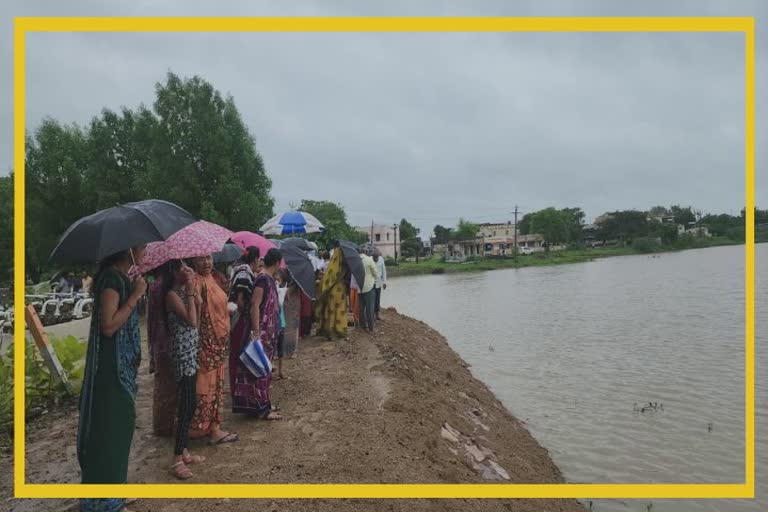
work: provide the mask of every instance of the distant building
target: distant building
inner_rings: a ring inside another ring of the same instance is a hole
[[[539,234],[530,234],[526,235],[518,235],[518,248],[527,248],[535,250],[533,252],[539,252],[544,250],[544,239],[543,235]],[[554,249],[551,246],[550,249]],[[557,246],[558,248],[561,246]]]
[[[694,227],[685,230],[685,234],[690,234],[697,237],[710,237],[713,235],[708,231],[708,227],[704,226]]]
[[[514,236],[516,228],[516,226],[510,221],[502,223],[483,223],[478,225],[479,230],[477,235],[488,240],[507,239]]]
[[[581,240],[582,243],[587,246],[594,247],[598,243],[599,237],[599,227],[595,224],[586,224],[582,227]]]
[[[671,210],[669,210],[663,207],[655,207],[650,209],[647,215],[647,220],[650,221],[652,220],[663,223],[674,223],[674,215]]]
[[[400,243],[399,228],[396,232],[392,224],[375,224],[374,222],[373,226],[361,227],[357,227],[356,230],[366,235],[368,242],[378,249],[385,258],[391,258],[400,257]]]

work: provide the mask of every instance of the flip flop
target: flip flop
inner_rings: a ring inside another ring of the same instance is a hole
[[[234,433],[230,433],[216,441],[210,440],[207,444],[211,446],[227,443],[235,442],[239,440],[238,434]]]

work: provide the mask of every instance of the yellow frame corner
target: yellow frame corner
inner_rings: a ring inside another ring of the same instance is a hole
[[[88,498],[111,497],[160,498],[593,498],[753,498],[755,493],[754,296],[754,19],[750,17],[462,17],[307,18],[303,17],[125,17],[24,18],[14,19],[14,304],[25,304],[25,90],[26,34],[32,32],[413,32],[737,32],[745,34],[746,129],[745,152],[746,259],[745,266],[745,482],[729,484],[323,484],[197,484],[193,486],[166,484],[89,485],[75,484],[28,484],[25,480],[25,385],[24,359],[25,341],[23,307],[15,308],[14,425],[14,481],[16,498]]]

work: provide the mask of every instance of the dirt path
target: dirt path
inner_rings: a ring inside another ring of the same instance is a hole
[[[194,444],[193,449],[209,458],[206,463],[194,467],[195,478],[182,483],[166,473],[172,450],[171,440],[151,435],[151,378],[142,367],[137,419],[129,473],[130,483],[175,483],[181,486],[204,482],[239,483],[472,483],[502,482],[525,483],[562,482],[562,476],[545,451],[482,383],[472,377],[464,362],[450,349],[442,336],[425,324],[387,310],[375,336],[353,331],[349,342],[327,342],[315,337],[301,342],[297,358],[284,362],[284,371],[291,379],[273,382],[273,398],[281,407],[286,420],[279,422],[254,421],[224,412],[225,428],[239,433],[241,442],[214,447]],[[553,510],[571,511],[584,510],[573,500],[351,500],[336,502],[324,500],[197,500],[191,508],[189,500],[143,499],[130,506],[136,512],[165,512],[263,509],[270,511],[297,510],[343,511],[348,510],[432,511]],[[27,480],[31,483],[78,483],[79,473],[75,455],[76,411],[70,410],[49,414],[27,427]],[[6,500],[12,512],[62,510],[75,504],[73,500]],[[4,470],[0,476],[4,497],[9,495],[10,473]],[[11,461],[5,456],[0,462],[5,469]]]

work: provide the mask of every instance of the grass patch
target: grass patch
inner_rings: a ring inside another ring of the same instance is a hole
[[[583,248],[549,252],[549,254],[539,253],[528,255],[518,255],[517,263],[513,258],[500,259],[480,258],[461,263],[447,263],[436,257],[421,260],[417,263],[413,261],[399,261],[397,267],[387,267],[388,276],[405,276],[416,275],[473,272],[512,268],[517,268],[577,263],[591,261],[598,258],[666,252],[726,245],[739,245],[744,243],[723,237],[699,238],[692,238],[680,239],[673,246],[660,246],[653,244],[640,244],[636,247],[621,247],[615,246],[590,249]]]

